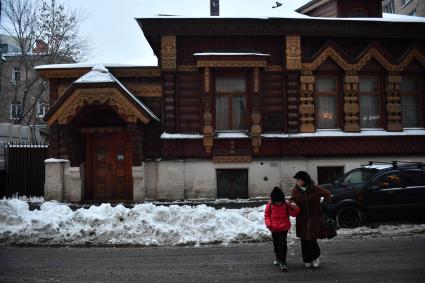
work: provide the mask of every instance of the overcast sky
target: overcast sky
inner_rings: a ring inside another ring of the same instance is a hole
[[[200,17],[209,16],[209,6],[210,0],[64,0],[68,5],[86,14],[86,20],[81,23],[81,33],[89,36],[93,51],[88,62],[113,63],[128,63],[148,65],[156,65],[157,61],[140,28],[134,18],[153,17],[160,14]],[[279,8],[271,9],[277,1],[265,0],[220,0],[220,15],[231,17],[262,17],[269,16],[278,17],[293,16],[293,10],[310,1],[308,0],[279,0],[283,4]]]

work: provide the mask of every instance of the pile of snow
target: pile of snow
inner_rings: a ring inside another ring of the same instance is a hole
[[[17,199],[2,199],[0,203],[0,243],[13,244],[71,245],[130,245],[153,246],[192,245],[214,244],[218,243],[225,244],[245,242],[266,241],[271,239],[270,233],[265,227],[263,218],[264,206],[252,208],[230,209],[216,209],[203,204],[194,206],[182,205],[159,206],[149,203],[139,204],[130,209],[120,205],[113,207],[109,204],[103,204],[99,206],[93,206],[72,211],[67,205],[53,201],[45,202],[41,205],[40,210],[30,211],[27,202]],[[425,233],[425,224],[411,225],[383,225],[376,228],[361,227],[356,229],[339,229],[337,238],[393,236]],[[293,225],[288,236],[288,245],[293,245],[295,241],[295,226]]]
[[[109,204],[104,204],[86,209],[81,208],[73,212],[67,205],[56,202],[45,202],[41,205],[40,210],[30,211],[27,203],[17,199],[10,200],[0,200],[0,242],[12,244],[81,245],[87,244],[100,245],[134,245],[153,246],[196,245],[218,243],[228,244],[233,242],[256,241],[262,241],[270,239],[270,234],[264,225],[263,218],[263,207],[236,209],[222,209],[218,210],[205,205],[191,206],[185,205],[157,206],[153,204],[140,204],[131,209],[118,205],[113,207]]]

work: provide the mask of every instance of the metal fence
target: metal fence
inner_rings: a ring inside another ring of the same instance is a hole
[[[12,143],[9,143],[5,145],[4,155],[5,153],[5,171],[0,173],[0,196],[2,197],[6,196],[9,197],[15,195],[24,196],[43,196],[44,192],[45,168],[44,161],[47,157],[48,146],[44,144]]]

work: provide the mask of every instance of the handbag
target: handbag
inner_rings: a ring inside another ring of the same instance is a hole
[[[321,221],[319,233],[319,239],[323,239],[328,238],[326,239],[331,239],[337,236],[337,225],[336,221],[329,217],[328,217],[326,213],[322,212],[321,215]]]

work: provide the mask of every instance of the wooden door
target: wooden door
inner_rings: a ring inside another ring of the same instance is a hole
[[[128,135],[124,133],[110,133],[108,134],[97,134],[89,135],[87,139],[87,161],[86,187],[86,197],[95,200],[103,200],[107,201],[116,200],[132,200],[132,183],[131,166],[132,162],[131,147],[128,141]]]

